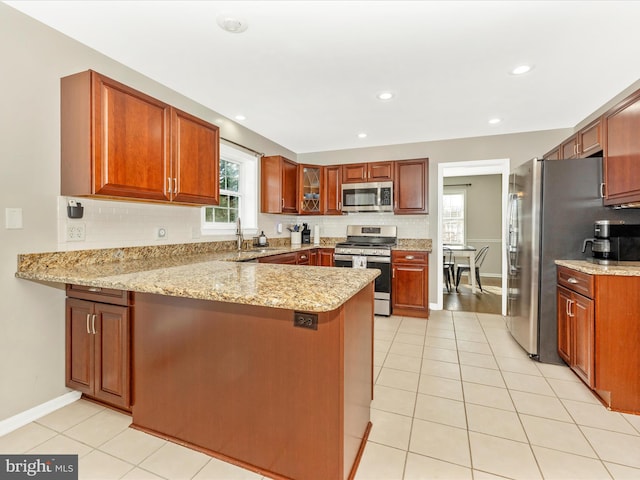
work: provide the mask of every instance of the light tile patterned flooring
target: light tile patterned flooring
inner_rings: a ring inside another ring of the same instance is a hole
[[[373,428],[355,480],[408,480],[445,479],[449,480],[532,479],[640,479],[640,417],[607,411],[567,367],[537,363],[529,359],[507,332],[502,316],[467,312],[433,311],[428,321],[403,317],[376,317],[375,336],[375,398],[372,404]],[[186,479],[209,480],[260,479],[264,477],[205,455],[129,428],[130,417],[81,400],[0,438],[0,453],[78,453],[80,479]]]

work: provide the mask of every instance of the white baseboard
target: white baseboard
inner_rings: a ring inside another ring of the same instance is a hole
[[[73,391],[34,407],[4,420],[0,421],[0,436],[5,435],[42,417],[54,411],[78,400],[82,396],[81,392],[76,391]]]

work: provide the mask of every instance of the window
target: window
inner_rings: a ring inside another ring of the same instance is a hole
[[[466,192],[462,190],[458,191],[449,191],[443,194],[443,216],[442,220],[443,244],[462,245],[466,244],[465,222],[466,200]]]
[[[256,157],[241,150],[225,144],[220,144],[220,203],[216,206],[207,206],[202,208],[202,234],[209,235],[235,234],[237,217],[241,218],[243,234],[257,234],[257,161]]]

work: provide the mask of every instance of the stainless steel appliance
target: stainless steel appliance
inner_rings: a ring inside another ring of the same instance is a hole
[[[506,241],[508,270],[507,313],[507,325],[512,335],[531,357],[546,363],[562,363],[557,351],[556,270],[555,259],[586,259],[582,251],[584,238],[592,237],[593,223],[600,219],[625,220],[631,223],[639,223],[640,212],[636,210],[616,210],[602,206],[601,194],[602,158],[586,158],[565,160],[547,160],[533,159],[514,169],[510,175],[508,211],[508,237]]]
[[[386,182],[374,182],[360,183],[342,184],[342,212],[393,212],[393,182],[388,181]]]
[[[349,225],[347,229],[347,241],[336,244],[335,251],[335,267],[341,267],[356,268],[360,267],[367,268],[376,268],[381,270],[381,275],[376,278],[374,289],[374,314],[390,316],[391,312],[391,248],[397,244],[397,226],[361,226]]]
[[[640,224],[629,224],[622,220],[597,220],[594,225],[594,237],[585,239],[583,245],[583,252],[586,251],[587,245],[591,244],[592,257],[588,258],[592,262],[605,265],[631,262],[632,263],[640,262]]]

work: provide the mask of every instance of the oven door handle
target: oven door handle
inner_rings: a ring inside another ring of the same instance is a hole
[[[347,254],[335,254],[334,256],[334,260],[339,261],[347,261],[351,262],[352,260],[353,255]]]
[[[369,266],[377,264],[375,263],[382,264],[388,264],[392,263],[390,257],[373,257],[369,256],[368,258],[367,256],[367,265]]]

